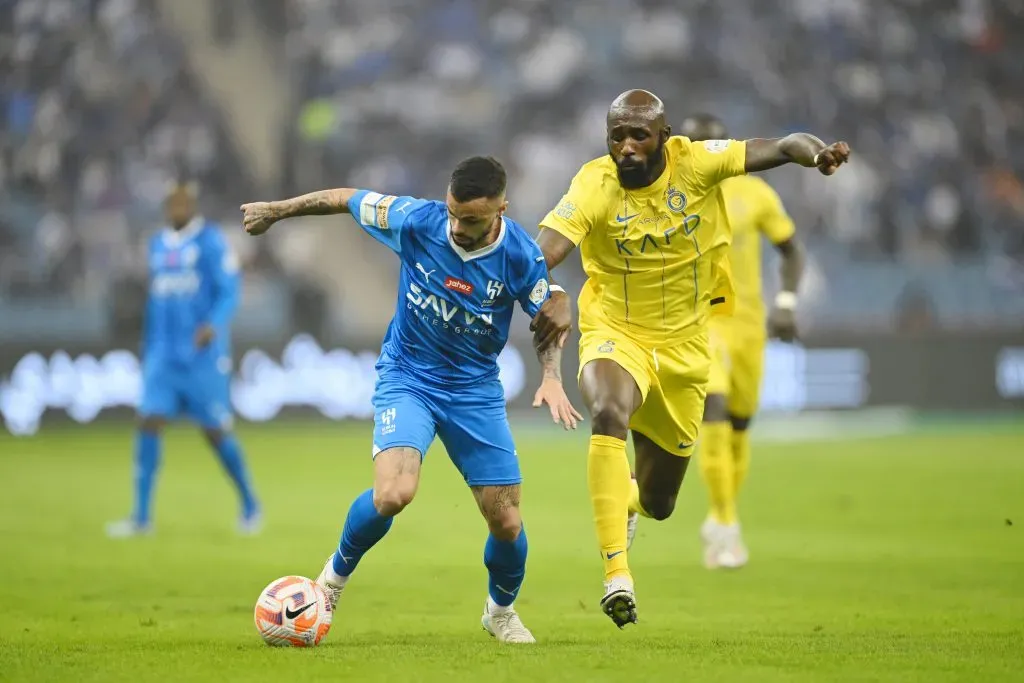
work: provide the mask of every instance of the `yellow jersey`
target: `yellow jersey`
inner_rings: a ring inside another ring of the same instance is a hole
[[[755,176],[745,176],[724,180],[719,187],[724,200],[732,235],[732,244],[730,255],[732,281],[735,293],[735,304],[731,322],[761,328],[765,326],[766,311],[763,299],[761,235],[774,244],[779,244],[793,237],[795,230],[793,222],[786,212],[778,195],[763,179]]]
[[[608,156],[590,161],[580,169],[560,203],[541,221],[541,227],[555,230],[579,246],[587,280],[579,296],[581,330],[607,325],[649,347],[677,345],[701,331],[706,325],[713,301],[717,310],[728,311],[733,304],[728,258],[730,231],[722,196],[715,186],[723,180],[745,173],[745,142],[732,140],[693,141],[676,135],[665,143],[666,171],[649,187],[627,190],[619,184],[615,162]]]

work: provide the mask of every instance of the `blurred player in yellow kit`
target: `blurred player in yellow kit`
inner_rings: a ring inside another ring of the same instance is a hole
[[[813,135],[795,134],[777,139],[693,141],[671,135],[661,100],[650,92],[632,89],[617,97],[609,109],[606,132],[609,155],[584,164],[557,207],[543,219],[538,240],[550,272],[579,245],[587,281],[580,294],[580,389],[592,418],[587,477],[606,582],[601,608],[620,627],[637,620],[634,584],[626,558],[638,515],[664,520],[671,514],[701,423],[711,363],[708,321],[712,308],[728,309],[732,302],[728,255],[730,234],[717,184],[728,178],[793,162],[831,176],[849,157],[849,146],[841,141],[827,146]],[[571,303],[558,287],[531,324],[539,349],[561,343],[572,322]],[[626,437],[632,431],[636,456],[634,481],[626,453]]]
[[[750,466],[749,426],[758,406],[766,340],[769,335],[790,342],[796,335],[795,314],[796,294],[803,268],[803,253],[795,237],[795,227],[774,190],[762,179],[753,175],[726,179],[719,186],[732,235],[730,259],[735,298],[732,316],[715,316],[710,322],[712,358],[698,460],[708,490],[711,507],[700,532],[704,543],[704,563],[709,568],[739,568],[746,564],[749,555],[742,539],[737,511],[737,496]],[[773,243],[781,256],[781,288],[769,317],[762,298],[761,236]],[[702,114],[689,117],[682,123],[681,134],[696,142],[726,138],[725,124],[713,116]]]

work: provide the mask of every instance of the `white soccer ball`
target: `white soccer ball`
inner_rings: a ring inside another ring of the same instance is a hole
[[[276,646],[309,647],[319,644],[330,629],[333,615],[329,600],[323,589],[308,578],[297,576],[285,576],[271,582],[261,593],[255,607],[254,616],[255,626],[266,644]]]

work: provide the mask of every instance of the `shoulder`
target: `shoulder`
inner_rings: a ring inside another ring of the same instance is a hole
[[[205,246],[224,247],[227,243],[226,235],[221,227],[218,223],[211,221],[205,221],[201,230],[198,236],[198,241]]]
[[[505,216],[506,233],[505,242],[506,251],[510,258],[517,260],[533,262],[537,256],[544,258],[540,248],[533,236],[517,222]]]

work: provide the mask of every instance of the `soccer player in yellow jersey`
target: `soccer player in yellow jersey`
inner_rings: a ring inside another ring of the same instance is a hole
[[[728,253],[730,234],[717,184],[724,179],[793,162],[831,175],[849,156],[849,146],[842,142],[827,145],[811,135],[795,134],[779,139],[694,141],[671,135],[661,100],[645,90],[630,90],[615,98],[607,117],[608,155],[585,164],[556,208],[543,219],[538,239],[550,272],[578,245],[588,279],[580,295],[580,388],[592,418],[587,477],[606,579],[602,608],[619,627],[636,621],[636,601],[626,551],[637,514],[665,520],[672,512],[702,418],[711,358],[707,327],[712,308],[727,309],[732,303]],[[571,305],[564,292],[557,291],[531,323],[540,350],[561,342],[572,321]],[[636,479],[632,478],[626,452],[627,432],[634,434]]]
[[[795,314],[796,294],[803,268],[803,253],[795,236],[795,227],[774,190],[763,180],[755,176],[740,176],[721,181],[719,187],[732,235],[730,259],[736,301],[732,316],[715,316],[710,322],[712,361],[702,423],[699,463],[712,506],[700,533],[704,542],[704,564],[709,568],[739,568],[746,564],[749,555],[741,537],[736,501],[750,464],[749,425],[757,409],[766,341],[769,335],[788,342],[796,336]],[[781,287],[770,316],[766,314],[762,294],[761,261],[761,235],[774,244],[781,257]],[[721,120],[704,113],[684,119],[680,132],[694,142],[726,138],[726,130]]]

